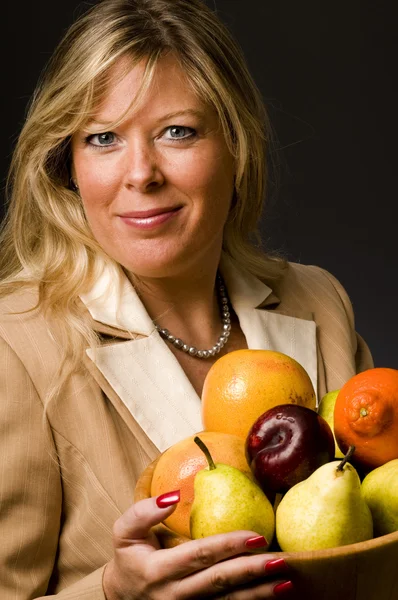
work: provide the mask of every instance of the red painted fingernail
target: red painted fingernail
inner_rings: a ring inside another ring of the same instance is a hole
[[[266,539],[262,536],[254,536],[256,537],[249,538],[245,543],[246,547],[251,548],[258,548],[263,547],[268,545],[268,543]]]
[[[171,492],[165,493],[161,495],[156,498],[156,503],[159,508],[166,508],[175,504],[179,502],[180,500],[180,490],[176,490]]]
[[[290,580],[284,582],[277,585],[273,588],[273,594],[278,597],[282,597],[283,595],[287,595],[293,591],[293,585],[291,581]]]
[[[265,565],[265,571],[267,574],[272,573],[281,572],[288,570],[288,566],[285,561],[285,560],[281,558],[279,559],[275,559],[268,561]]]

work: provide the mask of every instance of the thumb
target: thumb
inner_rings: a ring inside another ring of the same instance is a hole
[[[117,547],[145,542],[149,542],[153,543],[153,538],[151,534],[151,528],[163,521],[173,513],[180,499],[180,490],[175,490],[154,498],[149,498],[141,500],[134,504],[115,522],[114,529],[114,540]]]

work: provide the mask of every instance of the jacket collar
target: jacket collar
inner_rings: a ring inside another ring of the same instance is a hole
[[[133,286],[121,268],[105,265],[98,279],[90,291],[80,296],[95,323],[95,329],[102,331],[112,327],[113,333],[117,334],[114,330],[118,330],[136,335],[149,336],[154,332],[155,326]],[[254,276],[238,268],[234,260],[223,252],[220,263],[220,271],[225,281],[229,296],[235,311],[266,306],[270,303],[278,304],[279,300],[272,292],[271,288]]]
[[[91,290],[79,297],[85,305],[94,321],[100,325],[104,325],[117,330],[127,331],[139,335],[149,336],[154,330],[154,325],[138,295],[121,267],[112,267],[105,264],[100,275]]]
[[[91,315],[94,329],[115,338],[96,348],[87,350],[87,367],[141,445],[143,449],[151,459],[176,442],[202,430],[200,399],[174,355],[157,331],[145,308],[127,277],[121,269],[114,271],[111,267],[104,269],[92,291],[80,297]],[[299,317],[279,312],[279,300],[268,286],[255,277],[239,269],[232,259],[223,254],[220,269],[226,283],[231,303],[237,315],[249,349],[273,349],[293,357],[307,370],[316,391],[317,377],[316,326],[310,315]]]

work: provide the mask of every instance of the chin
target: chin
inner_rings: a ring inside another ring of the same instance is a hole
[[[182,255],[170,254],[157,257],[152,253],[149,252],[142,260],[137,260],[135,256],[135,261],[126,260],[120,262],[125,269],[140,278],[163,278],[176,277],[182,274],[188,269],[194,269],[193,262]]]
[[[214,263],[216,267],[220,258],[222,240],[216,240],[212,243],[201,241],[197,236],[194,244],[190,243],[195,235],[179,235],[178,240],[144,240],[140,243],[120,245],[116,250],[114,246],[103,249],[125,269],[138,277],[147,278],[161,278],[178,277],[188,272],[193,275],[201,270],[202,265],[208,268]]]

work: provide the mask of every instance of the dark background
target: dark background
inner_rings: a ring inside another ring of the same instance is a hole
[[[397,197],[396,189],[395,116],[397,99],[393,92],[393,63],[396,50],[394,23],[387,2],[336,2],[269,0],[207,0],[230,27],[243,48],[251,70],[265,98],[277,138],[273,155],[279,167],[280,184],[278,190],[273,189],[262,228],[264,241],[268,249],[280,251],[289,259],[306,264],[316,264],[332,272],[344,285],[353,303],[358,330],[370,346],[377,366],[398,368],[398,317],[397,313],[398,283],[396,264],[398,256],[397,229],[394,209]],[[76,0],[38,0],[24,8],[17,2],[7,3],[7,19],[1,30],[5,41],[3,87],[6,103],[2,121],[5,143],[2,154],[1,173],[3,187],[15,138],[22,123],[27,103],[41,70],[66,28],[89,4]]]

